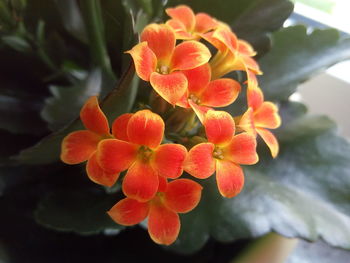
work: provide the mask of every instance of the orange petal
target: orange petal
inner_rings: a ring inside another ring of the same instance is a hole
[[[201,196],[202,186],[194,181],[187,179],[179,179],[173,181],[169,183],[164,196],[164,205],[168,207],[171,210],[177,213],[186,213],[190,211],[195,208],[198,204],[200,200]]]
[[[206,113],[210,110],[212,110],[212,108],[200,105],[199,105],[195,103],[191,100],[189,98],[188,102],[191,107],[202,124],[204,121]]]
[[[97,161],[96,153],[94,153],[89,159],[87,163],[86,169],[88,177],[90,178],[90,180],[98,184],[110,187],[113,186],[119,177],[119,173],[109,173],[103,170],[100,166]]]
[[[261,71],[258,63],[252,58],[248,56],[241,56],[241,58],[243,61],[246,67],[255,74],[261,75],[262,73],[262,71]]]
[[[177,238],[180,230],[180,220],[178,214],[170,210],[162,205],[157,204],[155,205],[151,205],[148,220],[148,231],[152,240],[157,244],[168,245],[172,244]]]
[[[207,14],[205,13],[197,13],[195,17],[196,23],[195,28],[195,32],[202,33],[204,33],[210,30],[215,29],[218,25],[217,21]]]
[[[224,111],[218,111],[210,110],[205,114],[205,119],[203,125],[204,125],[208,141],[216,145],[224,145],[230,143],[235,132],[235,124],[233,119],[231,115]]]
[[[272,129],[278,128],[281,124],[281,119],[278,113],[278,109],[276,105],[270,102],[263,102],[261,106],[254,112],[254,122],[256,127],[260,127]]]
[[[130,119],[128,123],[127,130],[128,137],[131,142],[139,145],[143,145],[147,146],[151,148],[155,148],[159,146],[163,138],[164,128],[164,123],[162,119],[159,115],[154,113],[149,110],[142,110],[135,113]]]
[[[147,42],[142,42],[133,47],[133,48],[125,53],[129,53],[132,57],[135,65],[135,69],[137,74],[141,79],[145,81],[149,81],[151,73],[155,71],[156,70],[157,62],[157,58],[153,51],[148,46]]]
[[[102,111],[99,106],[98,101],[96,96],[91,96],[86,102],[82,108],[80,112],[80,117],[86,129],[101,135],[106,135],[110,133],[108,121],[106,117]]]
[[[100,142],[98,146],[97,155],[97,159],[98,163],[102,168],[104,170],[109,173],[118,173],[122,171],[127,169],[136,159],[137,154],[138,146],[128,142],[123,141],[116,139],[107,139]]]
[[[238,47],[238,40],[235,34],[227,27],[219,26],[213,33],[212,38],[213,38],[221,42],[224,46],[224,47],[228,49],[234,54],[236,51]],[[223,47],[223,46],[218,46],[217,48],[221,48],[221,52]]]
[[[233,163],[229,161],[226,161],[218,160],[216,164],[217,168],[216,169],[216,178],[219,191],[221,195],[228,198],[232,198],[240,193],[243,187],[244,183],[244,176],[242,168],[240,166]]]
[[[177,20],[171,19],[166,22],[166,25],[170,26],[174,31],[176,36],[176,39],[183,39],[185,40],[194,39],[194,37],[191,33],[187,32],[187,30],[183,24],[179,21]]]
[[[272,157],[275,158],[277,157],[279,150],[279,144],[277,139],[271,132],[266,129],[260,128],[256,128],[257,132],[262,138],[269,148],[271,152]]]
[[[126,198],[121,200],[117,203],[107,212],[110,217],[117,223],[123,225],[129,226],[137,224],[144,220],[147,216],[149,212],[149,205],[146,201],[146,203],[142,202],[138,202],[138,201],[130,198]]]
[[[100,136],[95,133],[85,130],[80,131],[76,131],[69,134],[63,139],[61,147],[61,153],[60,157],[63,162],[67,164],[77,164],[86,161],[91,155],[91,154],[95,152],[98,144],[101,138]]]
[[[148,47],[153,51],[158,60],[160,60],[164,62],[168,62],[172,53],[174,49],[176,40],[175,39],[175,34],[172,29],[168,26],[164,24],[154,24],[154,23],[146,26],[142,32],[140,37],[141,41],[145,41],[148,43]]]
[[[236,80],[226,78],[218,79],[217,80],[211,81],[201,96],[201,104],[212,107],[223,107],[229,105],[236,100],[241,89],[240,85]]]
[[[150,200],[156,195],[159,184],[159,180],[157,174],[153,169],[148,163],[138,160],[129,169],[126,174],[123,181],[122,188],[123,192],[126,196],[141,202],[145,202]]]
[[[257,145],[255,136],[247,133],[242,133],[233,137],[233,138],[230,144],[226,146],[224,150],[225,154],[225,158],[226,158],[235,163],[240,164],[254,164],[258,162],[259,158],[256,152],[256,145]]]
[[[263,93],[261,89],[257,87],[253,88],[248,88],[247,91],[247,96],[248,106],[254,109],[253,110],[253,111],[257,110],[262,104],[264,100],[264,98]]]
[[[158,147],[155,151],[153,156],[152,165],[155,171],[161,176],[174,179],[178,177],[182,174],[183,170],[183,163],[186,157],[187,153],[187,149],[183,146],[179,144],[163,144]]]
[[[209,49],[203,44],[197,41],[185,41],[176,46],[171,60],[171,68],[174,72],[174,70],[187,70],[195,68],[200,66],[208,62],[211,56]]]
[[[258,81],[256,75],[251,71],[247,68],[245,68],[245,69],[247,76],[247,82],[248,86],[247,84],[248,91],[251,90],[258,88],[259,90],[258,85]]]
[[[127,113],[125,114],[124,114],[115,119],[112,126],[112,133],[115,138],[121,140],[126,141],[130,140],[128,139],[127,130],[127,126],[130,119],[133,115],[132,113]]]
[[[184,170],[194,177],[202,179],[208,178],[210,176],[215,172],[215,160],[213,157],[213,153],[215,146],[211,143],[202,143],[192,147],[187,156],[186,160],[184,164]]]
[[[181,100],[186,91],[188,83],[186,77],[180,72],[175,72],[168,74],[164,75],[154,72],[151,76],[151,84],[155,91],[164,99],[171,104],[174,105]]]
[[[248,42],[241,39],[238,39],[238,52],[243,55],[249,56],[251,57],[256,55],[256,53],[253,48]]]
[[[165,192],[167,188],[168,184],[167,180],[166,178],[162,176],[158,176],[159,182],[159,184],[157,192]]]
[[[248,133],[253,135],[256,136],[256,131],[254,123],[253,109],[250,106],[247,111],[242,115],[237,126]]]
[[[168,15],[173,19],[178,21],[181,22],[188,31],[192,31],[194,28],[196,22],[195,20],[195,16],[191,8],[185,5],[180,5],[174,8],[168,8],[165,10]]]
[[[183,73],[186,77],[188,81],[188,87],[189,95],[193,94],[197,96],[199,96],[206,88],[210,81],[211,77],[211,69],[208,63],[206,63],[201,66],[194,68],[190,70],[186,70],[182,71]]]

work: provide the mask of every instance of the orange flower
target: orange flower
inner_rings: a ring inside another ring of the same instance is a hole
[[[97,157],[97,161],[104,171],[111,173],[119,173],[128,169],[123,181],[122,190],[127,197],[143,202],[147,201],[155,197],[159,184],[159,176],[173,179],[179,177],[183,171],[182,166],[187,154],[187,150],[184,146],[177,144],[166,144],[160,145],[163,138],[164,128],[164,123],[160,116],[148,110],[143,110],[132,114],[123,115],[116,119],[113,125],[117,139],[107,139],[100,142],[98,146]]]
[[[235,101],[241,89],[241,87],[239,83],[233,79],[225,78],[218,79],[211,81],[211,66],[207,63],[192,70],[183,71],[188,81],[188,87],[187,91],[181,100],[177,105],[186,108],[192,107],[195,112],[202,123],[205,113],[212,107],[223,107],[228,105]]]
[[[213,73],[212,79],[216,79],[232,71],[237,70],[243,70],[247,72],[250,71],[256,74],[262,74],[259,67],[257,63],[252,57],[257,54],[249,43],[243,40],[237,38],[228,25],[221,23],[219,27],[215,30],[202,35],[203,38],[216,47],[219,50],[210,63],[212,67]]]
[[[281,124],[281,119],[279,115],[277,106],[273,103],[268,101],[264,101],[263,92],[258,86],[253,88],[248,88],[247,93],[248,106],[249,106],[248,110],[242,115],[237,126],[243,130],[255,135],[255,137],[258,133],[265,142],[269,148],[271,152],[272,157],[275,158],[278,154],[279,150],[279,146],[278,142],[276,138],[268,129],[274,129],[278,128]]]
[[[235,124],[231,115],[223,111],[219,111],[209,110],[205,116],[204,125],[208,141],[208,143],[201,143],[193,147],[189,152],[184,165],[184,170],[196,178],[204,179],[210,176],[216,171],[216,178],[219,191],[222,196],[230,198],[239,194],[244,184],[244,176],[243,171],[239,164],[255,164],[258,160],[258,156],[256,152],[256,140],[254,136],[245,132],[234,136],[235,130]]]
[[[205,13],[199,13],[195,15],[190,7],[184,5],[180,5],[174,8],[168,8],[164,11],[172,18],[165,23],[168,25],[175,31],[176,37],[178,39],[199,39],[201,33],[205,33],[216,28],[218,26],[218,22],[212,17]]]
[[[120,201],[111,208],[108,213],[113,220],[119,224],[128,226],[137,224],[144,220],[148,216],[148,232],[153,241],[159,244],[170,245],[176,240],[180,229],[180,221],[178,213],[187,213],[196,207],[200,200],[202,187],[197,183],[188,179],[180,179],[167,183],[166,179],[160,177],[161,181],[157,193],[154,198],[146,202],[142,202],[128,197]]]
[[[134,61],[137,74],[142,79],[150,82],[155,91],[168,102],[173,105],[177,103],[186,91],[187,87],[187,79],[181,71],[191,69],[200,66],[209,61],[211,54],[207,47],[197,41],[185,41],[176,46],[175,34],[171,28],[164,24],[151,24],[146,26],[141,35],[141,43],[138,44],[129,51]]]

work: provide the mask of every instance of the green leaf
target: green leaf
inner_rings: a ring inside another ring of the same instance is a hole
[[[96,69],[87,74],[85,79],[79,82],[75,85],[71,87],[67,87],[51,86],[50,90],[53,96],[45,100],[45,105],[42,112],[42,116],[49,124],[49,128],[52,130],[57,130],[62,128],[69,123],[76,119],[79,114],[81,108],[85,102],[90,96],[97,95],[101,92],[102,81],[101,70]]]
[[[172,248],[183,253],[188,253],[198,250],[207,240],[211,236],[220,241],[227,242],[242,238],[258,237],[272,231],[288,237],[298,237],[310,240],[316,240],[321,238],[331,245],[349,249],[350,245],[350,143],[337,135],[334,128],[335,123],[317,116],[313,118],[303,114],[300,119],[295,119],[280,129],[279,136],[284,138],[281,142],[281,151],[278,157],[273,161],[269,155],[260,154],[260,162],[254,166],[245,167],[245,186],[243,190],[237,197],[230,199],[222,198],[218,192],[214,176],[204,181],[203,197],[199,206],[192,212],[181,217],[182,227],[179,238]],[[299,116],[303,108],[292,104],[290,111]],[[314,125],[319,121],[325,121],[326,125]]]
[[[267,100],[286,100],[296,89],[299,83],[306,80],[312,75],[340,61],[350,58],[350,38],[344,39],[340,37],[338,31],[334,29],[317,29],[309,34],[304,26],[293,26],[281,30],[273,34],[272,38],[273,44],[271,51],[260,60],[259,63],[264,73],[259,79],[260,86],[263,90]]]
[[[93,192],[87,192],[79,191],[75,190],[67,190],[57,191],[48,195],[40,202],[35,214],[35,218],[38,223],[52,229],[63,231],[72,231],[81,234],[94,234],[99,233],[107,229],[121,230],[123,227],[116,224],[106,213],[116,202],[115,198],[107,195]]]
[[[135,74],[134,66],[131,63],[130,66],[117,85],[112,91],[104,100],[101,105],[102,109],[105,113],[110,123],[118,116],[131,110],[135,100],[137,92],[139,79]],[[66,135],[72,131],[81,129],[84,127],[79,119],[70,124],[69,126],[46,137],[32,147],[24,150],[17,156],[13,157],[13,159],[21,163],[28,164],[48,164],[59,160],[61,142]]]
[[[31,47],[30,45],[25,39],[18,36],[12,35],[8,35],[10,36],[5,36],[1,37],[1,41],[10,47],[17,51],[22,52],[27,52],[31,51]]]

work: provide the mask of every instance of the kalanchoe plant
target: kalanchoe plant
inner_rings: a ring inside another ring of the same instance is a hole
[[[308,115],[305,105],[290,100],[298,85],[316,72],[342,60],[350,58],[350,39],[333,29],[310,29],[297,25],[281,28],[294,7],[289,0],[188,0],[133,0],[109,1],[87,0],[0,0],[0,141],[0,206],[3,223],[0,227],[0,261],[19,262],[88,262],[138,262],[146,258],[155,262],[243,262],[253,258],[266,258],[271,263],[277,242],[280,247],[292,237],[313,241],[321,239],[309,252],[331,246],[350,249],[350,175],[350,143],[336,133],[336,124],[327,117]]]

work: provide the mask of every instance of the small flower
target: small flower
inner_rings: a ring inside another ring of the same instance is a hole
[[[256,140],[254,136],[245,132],[234,136],[235,130],[235,124],[231,115],[223,111],[219,111],[209,110],[205,116],[204,125],[208,141],[208,143],[200,143],[193,147],[189,152],[184,165],[184,170],[196,178],[204,179],[210,177],[216,170],[216,179],[219,191],[222,196],[230,198],[239,194],[244,184],[244,175],[240,164],[255,164],[258,160],[258,156],[256,152]]]
[[[274,135],[267,129],[274,129],[278,128],[281,124],[281,119],[279,115],[277,106],[273,103],[268,101],[264,101],[263,93],[259,87],[249,88],[247,90],[248,109],[241,117],[237,126],[241,129],[246,131],[249,133],[254,135],[259,134],[264,141],[270,149],[272,157],[275,158],[278,154],[279,150],[279,146],[278,141]]]
[[[205,13],[199,13],[195,15],[190,7],[184,5],[180,5],[174,8],[168,8],[164,11],[172,18],[165,23],[168,25],[175,31],[176,37],[178,39],[199,39],[201,33],[205,33],[216,28],[218,26],[218,22],[212,17]]]
[[[127,169],[122,185],[122,190],[127,197],[143,202],[150,200],[155,196],[159,185],[159,176],[173,179],[177,178],[182,174],[183,170],[182,166],[187,154],[187,150],[184,146],[177,144],[166,144],[160,145],[163,138],[164,128],[164,123],[160,116],[148,110],[142,110],[133,114],[123,115],[116,119],[113,125],[117,139],[106,139],[99,143],[97,154],[97,160],[100,166],[108,173],[119,173]]]
[[[112,138],[107,118],[101,110],[98,103],[97,97],[93,96],[87,100],[81,110],[80,115],[81,120],[87,130],[81,130],[70,133],[63,140],[61,148],[61,160],[67,164],[76,164],[88,161],[86,168],[88,176],[93,182],[107,186],[111,186],[115,183],[119,176],[119,173],[109,173],[103,170],[98,164],[96,160],[96,150],[99,143],[103,140],[108,138]]]
[[[137,74],[142,79],[150,82],[155,91],[169,103],[175,105],[187,90],[187,80],[185,76],[181,71],[191,69],[200,66],[209,61],[211,54],[207,47],[198,41],[185,41],[176,46],[175,34],[171,28],[164,24],[151,24],[146,26],[141,35],[141,42],[127,52],[131,55],[134,61]]]
[[[202,187],[197,183],[188,179],[178,179],[168,183],[165,178],[160,178],[161,182],[156,195],[150,200],[146,202],[142,202],[128,197],[120,201],[111,208],[108,213],[113,220],[119,224],[128,226],[137,224],[139,223],[148,217],[148,232],[153,241],[159,244],[170,245],[176,240],[180,229],[180,221],[178,213],[187,213],[196,207],[200,200]]]
[[[192,107],[195,112],[202,123],[205,113],[212,107],[224,107],[229,105],[236,100],[241,89],[241,87],[239,83],[233,79],[225,78],[218,79],[211,81],[211,66],[207,63],[199,67],[189,70],[183,71],[188,81],[188,87],[187,91],[181,100],[177,105],[186,108]]]

